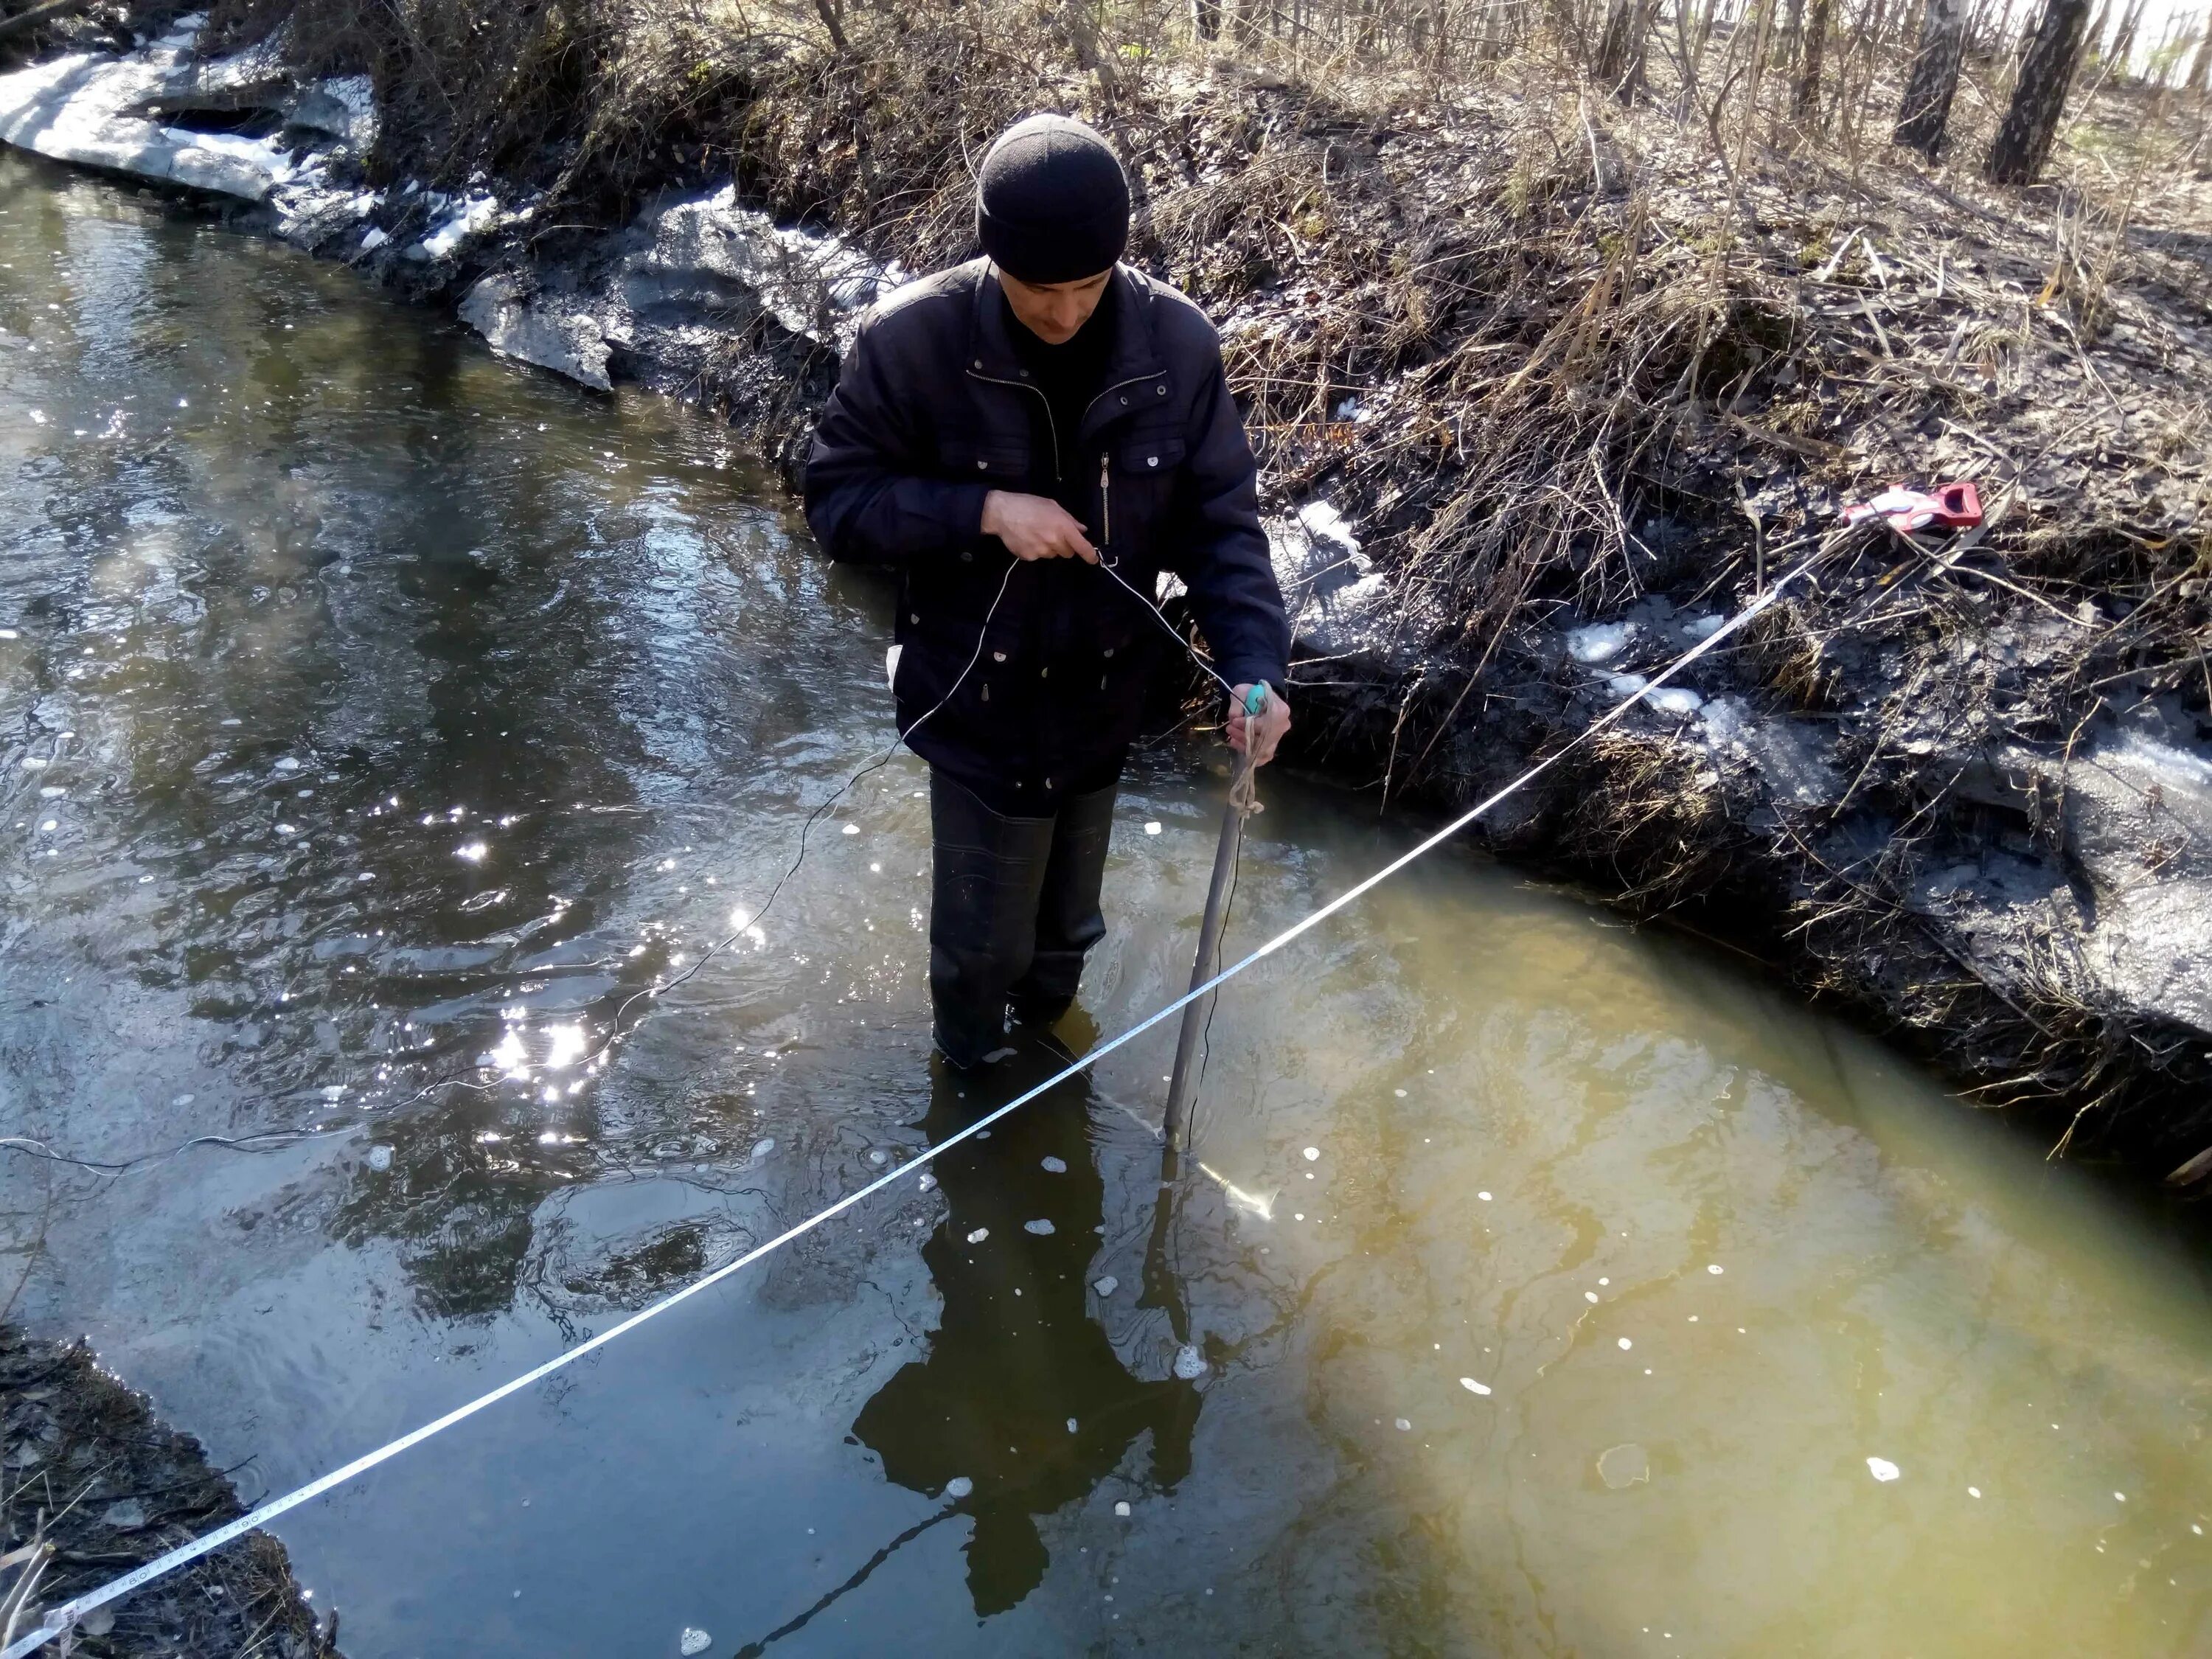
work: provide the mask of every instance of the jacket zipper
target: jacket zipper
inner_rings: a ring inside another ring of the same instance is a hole
[[[1034,384],[987,375],[970,368],[968,375],[986,383],[1000,385],[1035,393],[1043,405],[1053,453],[1054,483],[1061,482],[1060,459],[1056,427],[1048,397]],[[1101,551],[1110,544],[1110,450],[1102,450],[1100,474],[1101,510]],[[1103,398],[1127,386],[1152,380],[1154,375],[1148,374],[1109,385],[1095,396],[1085,408],[1084,421]]]

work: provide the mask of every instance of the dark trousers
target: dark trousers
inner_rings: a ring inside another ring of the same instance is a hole
[[[938,1047],[957,1065],[973,1066],[1004,1046],[1007,1008],[1024,1022],[1049,1023],[1066,1012],[1076,995],[1085,957],[1105,933],[1100,896],[1117,785],[1071,799],[1051,817],[1015,817],[997,813],[969,790],[932,769],[933,897],[930,927],[930,981]]]

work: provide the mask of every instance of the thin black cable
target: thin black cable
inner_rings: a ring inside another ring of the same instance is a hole
[[[139,1168],[163,1164],[202,1145],[219,1146],[228,1150],[258,1153],[273,1152],[307,1140],[351,1134],[356,1126],[341,1128],[317,1130],[282,1130],[236,1138],[210,1134],[197,1135],[166,1151],[118,1161],[90,1159],[55,1152],[46,1143],[25,1137],[0,1137],[0,1149],[117,1177]]]

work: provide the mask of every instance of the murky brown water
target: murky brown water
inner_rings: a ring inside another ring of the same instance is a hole
[[[1208,1178],[1160,1219],[1151,1135],[1172,1033],[1139,1043],[943,1168],[941,1187],[885,1199],[282,1526],[354,1655],[673,1654],[684,1626],[788,1653],[2197,1654],[2211,1644],[2211,1311],[2194,1247],[1744,971],[1465,857],[1441,856],[1236,985],[1216,1017],[1200,1129]],[[476,1394],[876,1174],[969,1110],[928,1068],[919,920],[926,848],[919,768],[904,757],[858,787],[755,940],[707,966],[598,1069],[580,1063],[620,997],[694,956],[787,861],[799,819],[884,738],[883,594],[816,560],[788,508],[708,425],[653,399],[599,399],[490,358],[465,336],[278,247],[171,219],[121,190],[0,157],[0,1129],[106,1158],[278,1128],[333,1131],[259,1156],[205,1147],[116,1180],[0,1153],[0,1288],[40,1329],[83,1332],[256,1492],[280,1490]],[[1164,1000],[1186,972],[1218,795],[1200,752],[1167,747],[1141,760],[1124,801],[1089,1012],[1114,1030]],[[1406,844],[1363,803],[1280,776],[1248,844],[1231,940],[1256,941]],[[1173,1374],[1181,1320],[1210,1362],[1196,1382]],[[419,1090],[490,1054],[478,1089]]]

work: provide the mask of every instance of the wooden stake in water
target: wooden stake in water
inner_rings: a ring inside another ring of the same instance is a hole
[[[1219,949],[1228,885],[1237,860],[1244,818],[1258,808],[1252,784],[1251,721],[1266,708],[1267,687],[1255,685],[1247,695],[1248,748],[1237,762],[1222,822],[1190,984],[1193,991],[1218,971]],[[1182,1148],[1188,1103],[1199,1046],[1218,991],[1190,1003],[1183,1012],[1164,1122],[1166,1149],[1171,1161]]]

